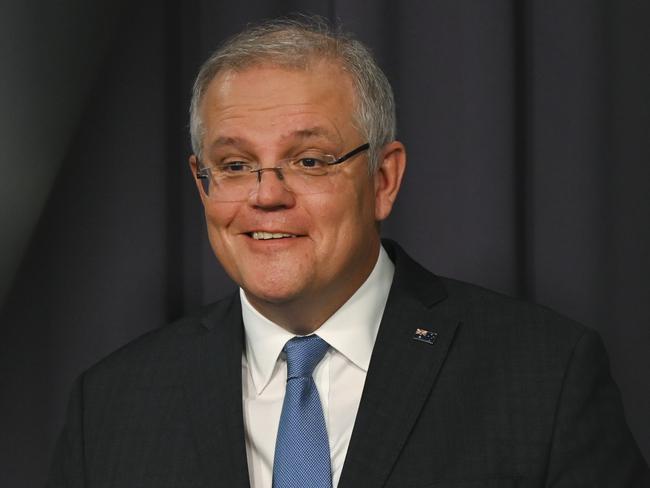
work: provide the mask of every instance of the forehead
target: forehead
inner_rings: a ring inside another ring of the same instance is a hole
[[[235,71],[226,71],[218,74],[209,84],[201,105],[201,114],[206,132],[204,142],[209,144],[210,140],[254,136],[277,137],[287,133],[327,135],[334,137],[344,138],[350,130],[354,130],[353,111],[355,100],[353,82],[338,64],[326,61],[309,64],[305,69],[266,65],[258,65]]]

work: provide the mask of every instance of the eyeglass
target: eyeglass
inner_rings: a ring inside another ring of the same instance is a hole
[[[261,182],[263,172],[272,171],[288,190],[296,194],[309,194],[324,193],[333,190],[333,177],[339,170],[340,164],[369,149],[369,143],[365,143],[342,156],[337,157],[314,150],[307,151],[295,157],[283,159],[277,162],[275,167],[260,167],[260,162],[236,161],[229,161],[212,166],[201,167],[197,170],[196,177],[200,182],[204,193],[210,200],[222,202],[234,202],[247,200]]]

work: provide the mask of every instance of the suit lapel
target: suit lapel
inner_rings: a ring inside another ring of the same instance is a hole
[[[373,352],[358,413],[338,488],[350,488],[360,486],[383,486],[418,417],[425,402],[429,396],[454,336],[457,322],[441,315],[433,305],[445,298],[446,294],[440,282],[431,274],[409,258],[397,245],[389,241],[383,243],[396,262],[396,273]],[[433,343],[414,340],[416,329],[423,329],[437,334]]]
[[[243,331],[239,299],[237,295],[231,299],[220,302],[210,313],[203,318],[201,331],[188,346],[187,352],[189,365],[186,381],[186,399],[191,423],[201,464],[204,469],[208,486],[249,487],[249,481],[245,445],[242,407],[241,368],[241,360],[243,344]]]

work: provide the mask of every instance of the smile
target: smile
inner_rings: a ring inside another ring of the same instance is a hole
[[[296,235],[284,233],[274,233],[258,231],[253,232],[249,234],[253,239],[258,240],[278,239],[287,238],[293,238],[297,237]]]

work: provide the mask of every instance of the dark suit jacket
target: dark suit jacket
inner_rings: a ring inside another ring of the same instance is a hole
[[[394,243],[384,242],[397,270],[374,350],[339,487],[465,487],[650,487],[648,469],[625,423],[619,393],[610,376],[605,352],[597,334],[544,308],[525,303],[470,285],[436,277],[415,263]],[[116,352],[83,374],[73,389],[66,425],[55,454],[50,487],[221,487],[236,488],[249,486],[242,415],[241,358],[244,337],[238,294],[210,306],[202,316],[186,318],[144,336]],[[433,344],[413,339],[417,327],[438,334]]]

